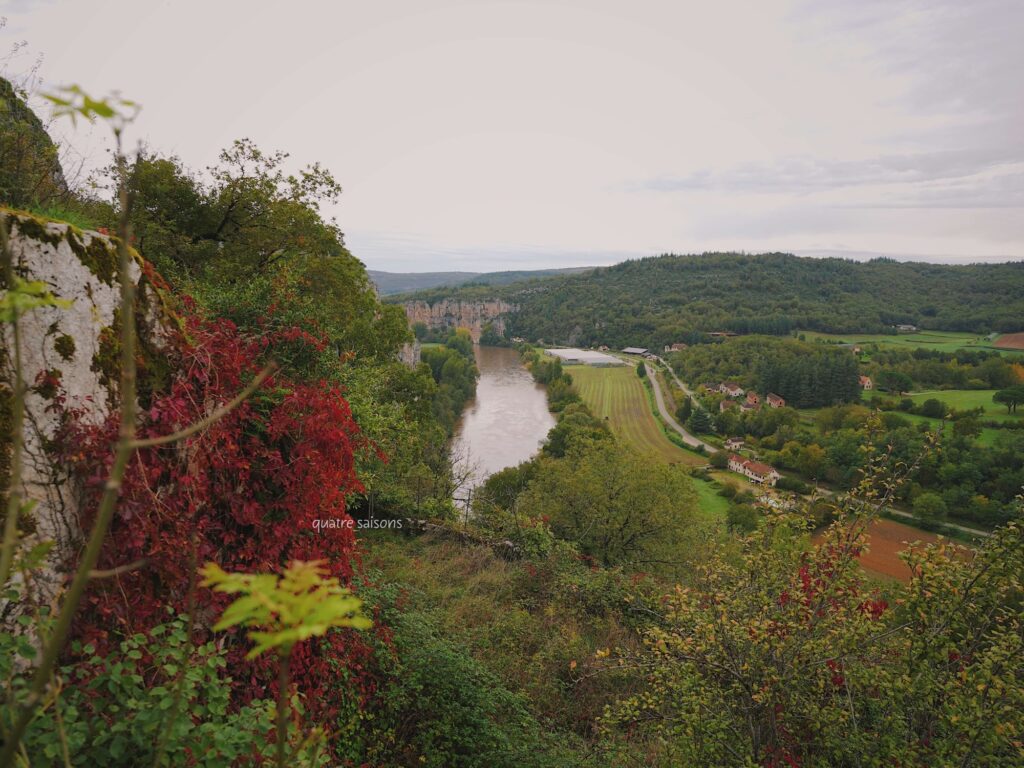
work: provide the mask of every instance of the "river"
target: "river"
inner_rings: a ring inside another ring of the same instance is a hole
[[[458,424],[453,442],[453,456],[467,460],[474,471],[468,487],[479,485],[490,475],[502,469],[519,464],[535,455],[548,432],[555,424],[555,419],[548,410],[545,389],[535,382],[520,360],[516,349],[476,346],[475,356],[480,375],[475,398],[467,404]]]

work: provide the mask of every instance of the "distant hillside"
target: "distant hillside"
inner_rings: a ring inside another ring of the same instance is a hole
[[[476,277],[481,273],[467,272],[434,272],[412,273],[396,273],[383,271],[367,270],[369,276],[382,296],[428,289],[440,286],[456,286]]]
[[[508,332],[533,340],[540,339],[553,343],[657,346],[686,338],[688,334],[725,330],[746,333],[784,334],[799,328],[839,333],[891,331],[892,324],[905,323],[925,328],[979,332],[1024,330],[1024,262],[951,266],[877,259],[865,263],[833,258],[805,258],[779,253],[757,255],[718,253],[682,256],[670,255],[629,261],[610,267],[590,270],[583,274],[551,277],[507,284],[469,284],[453,289],[433,289],[402,297],[434,301],[443,298],[505,298],[521,308],[508,319]]]
[[[498,286],[541,277],[575,273],[590,270],[591,267],[574,268],[508,271],[486,273],[464,272],[457,271],[453,272],[396,273],[382,271],[368,270],[368,274],[382,296],[427,290],[440,286],[485,285]]]

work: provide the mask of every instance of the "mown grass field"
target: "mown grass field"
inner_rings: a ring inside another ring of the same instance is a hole
[[[876,344],[880,347],[901,348],[906,349],[923,348],[946,352],[954,352],[960,349],[981,349],[998,351],[1012,355],[1017,353],[1011,350],[1001,349],[994,346],[995,341],[987,336],[962,332],[926,331],[894,335],[880,334],[829,334],[807,331],[801,332],[808,341],[820,340],[841,343],[857,344],[862,346]]]
[[[967,410],[979,407],[984,408],[984,414],[982,418],[986,420],[1009,421],[1019,421],[1024,419],[1024,413],[1009,414],[1006,407],[991,400],[996,390],[932,390],[912,393],[908,395],[916,404],[920,404],[929,399],[937,399],[958,410]]]
[[[616,436],[640,452],[657,456],[664,461],[692,466],[702,465],[706,463],[704,459],[675,445],[665,435],[660,424],[654,416],[644,386],[633,367],[598,368],[587,366],[573,366],[567,368],[583,400],[596,416],[607,419],[610,427]]]
[[[985,410],[982,420],[1005,421],[1024,421],[1024,413],[1008,414],[1005,407],[993,402],[992,395],[995,390],[931,390],[911,393],[907,396],[918,405],[930,399],[937,399],[958,410],[965,410],[981,407]],[[1005,431],[986,427],[976,439],[977,443],[986,447],[992,447],[1000,434]],[[900,416],[914,423],[924,423],[933,428],[938,425],[939,420],[919,415],[899,412]],[[945,435],[952,436],[952,423],[947,421]],[[866,401],[870,399],[872,392],[863,392],[862,399]]]

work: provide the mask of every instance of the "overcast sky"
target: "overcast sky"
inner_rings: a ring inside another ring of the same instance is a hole
[[[939,261],[1024,259],[1024,2],[1018,0],[645,1],[557,0],[526,2],[411,0],[240,2],[225,0],[0,0],[5,50],[16,40],[28,41],[28,53],[12,64],[15,70],[40,53],[46,85],[77,83],[94,93],[118,90],[145,105],[133,135],[201,170],[233,139],[247,135],[264,148],[288,150],[296,166],[320,160],[345,187],[335,213],[352,251],[371,268],[405,271],[515,269],[612,263],[629,256],[717,249],[891,255]],[[91,158],[102,159],[102,132],[80,129],[74,140]]]

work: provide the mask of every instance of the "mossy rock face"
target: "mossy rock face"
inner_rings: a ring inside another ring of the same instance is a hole
[[[117,280],[119,258],[117,253],[118,239],[96,233],[85,233],[73,225],[64,222],[54,223],[27,211],[11,210],[5,211],[0,207],[0,212],[10,213],[5,222],[9,236],[20,236],[30,240],[49,245],[55,248],[65,241],[81,262],[103,283],[113,286]],[[132,250],[133,259],[141,265],[142,259]]]
[[[24,531],[34,528],[36,538],[57,541],[46,583],[60,586],[63,582],[60,564],[72,557],[81,537],[74,521],[80,520],[76,490],[68,487],[67,467],[55,458],[54,448],[61,429],[61,413],[53,407],[57,396],[86,423],[98,424],[110,416],[118,404],[121,346],[120,334],[123,318],[119,280],[119,241],[98,232],[82,231],[66,223],[52,222],[34,215],[0,208],[0,223],[10,234],[10,245],[16,273],[25,279],[42,281],[59,298],[70,301],[70,306],[37,308],[23,315],[19,323],[23,354],[22,376],[29,388],[26,398],[25,461],[20,480],[26,499],[37,502],[30,518],[18,523]],[[168,388],[174,371],[176,339],[181,338],[181,321],[173,311],[174,301],[160,279],[131,248],[128,274],[136,287],[137,377],[139,405],[147,409],[155,392]],[[0,452],[0,495],[10,487],[10,385],[4,386],[4,379],[12,381],[10,364],[0,364],[0,417],[9,421],[1,425]],[[0,345],[0,363],[9,357]]]

